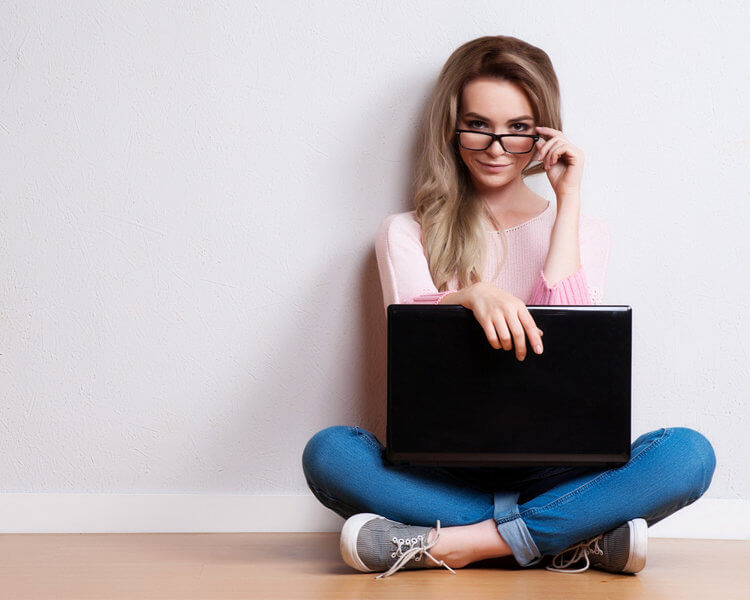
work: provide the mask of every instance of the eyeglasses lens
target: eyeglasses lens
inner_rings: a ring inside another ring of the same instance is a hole
[[[506,151],[513,153],[525,153],[530,151],[534,144],[534,139],[529,137],[517,136],[512,135],[501,139]],[[481,133],[460,132],[460,142],[463,147],[472,150],[483,150],[488,148],[489,136]]]

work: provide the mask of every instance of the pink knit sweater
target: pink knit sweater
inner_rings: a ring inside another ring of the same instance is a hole
[[[556,207],[551,201],[543,212],[529,220],[505,230],[508,243],[508,259],[494,282],[500,288],[524,300],[527,305],[566,305],[601,304],[611,244],[608,226],[598,218],[581,214],[579,224],[579,236],[581,267],[573,274],[551,286],[543,271],[556,214]],[[414,217],[414,211],[388,215],[380,224],[376,233],[376,253],[385,307],[395,303],[437,304],[442,297],[459,289],[455,276],[450,282],[446,291],[439,293],[431,277],[421,241],[421,227]],[[488,252],[483,272],[483,280],[490,281],[489,276],[502,257],[502,244],[497,232],[487,227]]]

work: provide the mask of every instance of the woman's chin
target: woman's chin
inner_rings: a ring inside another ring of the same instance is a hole
[[[489,183],[496,185],[503,182],[510,181],[512,178],[512,173],[508,172],[495,173],[479,172],[474,175],[481,181]]]

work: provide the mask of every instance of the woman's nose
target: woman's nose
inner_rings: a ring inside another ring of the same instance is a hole
[[[499,140],[494,140],[493,142],[487,150],[491,155],[496,156],[500,156],[506,153],[501,144]]]

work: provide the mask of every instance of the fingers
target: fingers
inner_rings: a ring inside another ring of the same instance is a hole
[[[490,314],[486,319],[482,319],[480,323],[491,346],[495,349],[511,350],[513,345],[512,338],[505,320],[505,317],[500,309],[495,312]]]
[[[480,322],[487,338],[491,346],[495,349],[499,349],[501,346],[496,333],[494,324],[489,320],[484,322]]]
[[[507,315],[507,320],[513,339],[516,350],[516,358],[521,361],[524,360],[527,352],[525,334],[524,329],[516,313],[511,313]]]
[[[557,161],[560,155],[565,153],[564,147],[567,142],[563,139],[559,138],[553,138],[550,143],[546,144],[543,150],[545,151],[544,160],[545,169],[550,169]]]
[[[548,150],[552,146],[551,142],[562,139],[562,140],[567,141],[565,134],[560,130],[548,127],[536,126],[536,132],[542,136],[536,143],[537,147],[542,149],[547,148]]]
[[[519,311],[519,319],[526,330],[530,345],[536,354],[541,354],[543,350],[542,340],[541,335],[544,333],[536,326],[533,318],[525,306]]]
[[[557,160],[560,152],[560,148],[561,142],[557,140],[554,145],[548,152],[545,158],[545,167],[548,171],[552,167]]]
[[[545,139],[541,138],[537,143],[538,160],[544,164],[545,164],[545,158],[555,138]]]
[[[484,328],[491,345],[497,350],[501,345],[504,350],[509,351],[515,346],[517,359],[523,361],[527,355],[526,339],[528,335],[529,344],[536,354],[541,354],[543,350],[542,336],[544,332],[537,327],[532,317],[524,305],[517,313],[510,311],[506,313],[499,311],[495,313],[494,318],[490,320]]]
[[[480,323],[491,346],[495,349],[506,348],[509,338],[507,334],[507,326],[505,333],[500,323],[501,319],[494,319],[490,316],[485,319],[481,319]]]
[[[538,327],[523,301],[503,292],[499,301],[481,302],[472,305],[472,310],[481,326],[490,345],[495,349],[503,349],[509,351],[515,346],[517,359],[523,362],[527,353],[526,340],[528,336],[529,344],[535,353],[541,354],[543,349],[542,339],[543,331]],[[492,295],[496,295],[497,291],[492,288]]]
[[[562,134],[562,131],[560,130],[549,127],[538,125],[536,127],[537,132],[544,135]]]
[[[499,316],[494,320],[495,324],[495,327],[499,334],[501,343],[504,350],[509,351],[512,349],[513,344],[510,331],[502,312],[499,312]]]

